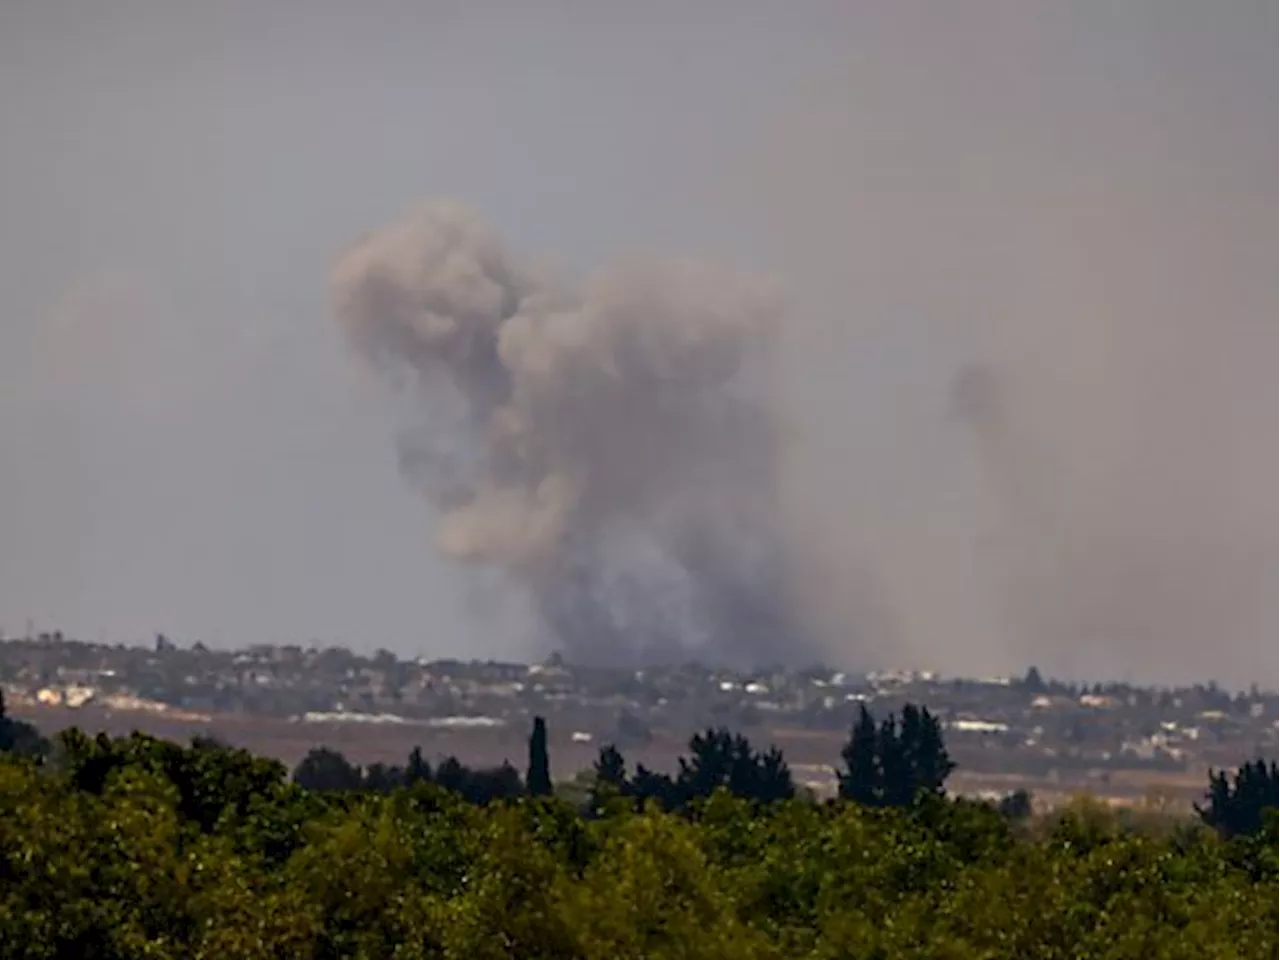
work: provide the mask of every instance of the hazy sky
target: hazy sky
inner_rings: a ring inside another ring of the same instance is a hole
[[[812,532],[811,599],[832,660],[894,662],[955,672],[1021,671],[1033,657],[1054,673],[1276,682],[1276,114],[1274,5],[1263,2],[977,3],[248,3],[9,1],[0,13],[0,629],[59,629],[89,639],[147,640],[160,629],[186,643],[332,642],[425,655],[509,656],[527,652],[527,626],[433,552],[431,513],[397,473],[392,418],[351,359],[327,304],[327,274],[340,251],[425,197],[452,197],[477,209],[515,247],[586,268],[635,248],[702,254],[778,275],[792,304],[777,381],[797,444],[785,466],[799,529]],[[985,449],[946,415],[951,378],[971,361],[1009,371],[1017,428]],[[1055,478],[1035,488],[1048,518],[1015,515],[999,489],[1037,457]],[[865,618],[879,624],[865,643],[838,639]],[[1027,579],[993,584],[989,566]],[[1014,561],[982,560],[992,541]]]

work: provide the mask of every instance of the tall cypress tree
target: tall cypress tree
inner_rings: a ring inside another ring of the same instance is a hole
[[[408,764],[405,771],[405,781],[408,785],[433,779],[430,764],[423,758],[421,747],[415,746],[409,755]]]
[[[917,734],[911,745],[914,761],[914,772],[917,792],[922,791],[941,796],[945,791],[944,783],[956,767],[946,749],[938,719],[926,708],[921,708],[918,715]]]
[[[841,752],[846,769],[839,773],[839,790],[841,797],[866,805],[878,805],[883,793],[883,773],[880,764],[876,723],[865,706],[860,704],[858,721],[854,724],[850,740]]]
[[[526,780],[526,789],[530,796],[543,796],[550,795],[552,791],[547,740],[547,732],[545,720],[539,716],[534,718],[533,728],[529,741],[529,763]]]
[[[902,709],[900,718],[891,715],[878,725],[863,705],[848,742],[842,752],[846,770],[839,772],[841,797],[869,806],[905,807],[911,805],[921,793],[942,794],[944,782],[955,767],[945,748],[939,722],[927,709],[908,704]]]

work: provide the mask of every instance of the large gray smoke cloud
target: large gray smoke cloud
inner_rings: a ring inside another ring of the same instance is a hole
[[[780,302],[767,283],[723,269],[685,261],[630,261],[573,287],[507,254],[496,234],[464,206],[437,201],[368,236],[341,258],[332,277],[336,311],[354,347],[413,396],[413,425],[403,438],[401,463],[438,511],[437,547],[452,559],[498,569],[530,593],[550,638],[580,660],[672,657],[692,648],[715,658],[752,662],[793,657],[803,646],[786,591],[773,475],[779,437],[752,366],[766,357]]]
[[[834,13],[810,74],[757,107],[749,129],[723,135],[724,151],[697,184],[671,185],[689,212],[718,208],[726,223],[698,228],[698,213],[671,218],[684,235],[760,258],[788,280],[789,319],[773,355],[777,409],[799,428],[780,456],[770,429],[744,429],[745,440],[672,465],[669,480],[650,477],[647,432],[700,449],[721,436],[692,423],[658,427],[657,395],[620,381],[598,391],[599,355],[558,377],[550,410],[514,427],[557,451],[515,483],[495,460],[490,405],[544,409],[520,396],[534,375],[503,355],[495,376],[453,375],[469,401],[454,413],[432,392],[433,423],[460,417],[467,430],[427,430],[414,447],[446,508],[441,537],[455,554],[481,556],[476,538],[515,537],[514,555],[550,536],[569,548],[504,565],[535,586],[553,621],[603,636],[618,617],[648,623],[647,634],[688,635],[694,606],[703,632],[729,638],[714,622],[741,623],[745,583],[778,584],[782,578],[737,572],[743,538],[787,573],[787,588],[761,591],[764,610],[799,614],[822,654],[845,665],[894,664],[969,674],[1039,668],[1055,675],[1274,682],[1276,616],[1274,127],[1269,14],[1174,3],[1126,4],[1107,13],[1105,30],[1085,5],[1010,4],[951,16],[929,3]],[[540,329],[523,347],[551,360],[621,336],[608,296],[587,286],[562,325],[489,318],[489,326]],[[742,530],[699,506],[679,511],[701,523],[667,532],[671,506],[694,493],[712,503],[766,500]],[[543,315],[532,299],[565,294],[539,281],[517,279],[518,317]],[[722,404],[722,386],[677,399],[681,415]],[[627,425],[602,397],[639,397],[637,423]],[[638,526],[663,564],[615,542]],[[746,450],[760,455],[762,480],[725,467]],[[442,366],[413,360],[426,386],[450,380]],[[612,469],[586,486],[573,466],[604,462]],[[426,438],[473,437],[443,452]],[[654,138],[655,157],[680,137]],[[659,628],[652,610],[679,612]],[[720,476],[689,479],[694,464]]]

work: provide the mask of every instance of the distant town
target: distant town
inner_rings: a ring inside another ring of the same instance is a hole
[[[532,716],[546,716],[560,746],[556,774],[567,778],[588,766],[600,746],[610,742],[660,767],[695,730],[724,726],[781,744],[798,773],[818,792],[829,785],[829,769],[862,704],[874,714],[889,713],[909,702],[927,706],[945,725],[948,746],[960,765],[956,782],[970,793],[1000,792],[1014,785],[1059,793],[1082,791],[1133,798],[1158,791],[1187,796],[1203,785],[1205,770],[1277,754],[1277,697],[1275,691],[1228,692],[1211,683],[1165,689],[1122,683],[1070,684],[1043,677],[1035,667],[1016,677],[944,678],[925,671],[854,673],[829,669],[734,671],[694,663],[639,670],[578,667],[555,656],[542,663],[404,659],[384,650],[367,657],[345,649],[262,645],[231,651],[179,645],[162,636],[146,647],[87,643],[50,633],[0,641],[0,683],[10,708],[49,732],[70,725],[121,732],[136,729],[171,736],[208,732],[294,761],[313,743],[338,744],[356,759],[400,758],[411,743],[438,753],[480,754],[482,759],[518,758]]]

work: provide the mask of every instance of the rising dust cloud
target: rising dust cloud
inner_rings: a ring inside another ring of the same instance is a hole
[[[766,357],[780,318],[780,301],[767,282],[715,266],[677,260],[631,260],[572,285],[509,254],[495,232],[465,207],[433,202],[367,237],[342,257],[332,279],[337,314],[356,350],[416,401],[401,446],[401,465],[438,512],[436,544],[452,560],[499,569],[513,587],[527,591],[550,641],[585,663],[672,659],[693,651],[719,661],[766,662],[803,654],[804,631],[788,594],[784,543],[772,474],[779,455],[779,434],[765,387],[751,372]]]
[[[867,505],[859,475],[876,467],[877,447],[867,444],[863,461],[836,460],[779,387],[779,347],[795,351],[806,327],[788,314],[777,290],[758,277],[687,260],[633,259],[575,283],[509,251],[493,228],[463,205],[435,201],[370,234],[340,257],[331,279],[335,311],[358,358],[381,375],[406,414],[399,448],[401,469],[436,512],[435,545],[450,560],[491,571],[531,605],[540,642],[585,663],[638,663],[697,658],[748,665],[831,661],[862,666],[898,662],[951,643],[975,647],[976,630],[1061,672],[1105,663],[1112,645],[1160,652],[1250,624],[1267,566],[1265,533],[1255,554],[1247,545],[1249,504],[1223,500],[1224,463],[1199,468],[1182,447],[1161,447],[1160,416],[1095,387],[1093,397],[1066,379],[1067,395],[1045,407],[1054,357],[1024,354],[1020,372],[1042,370],[1040,382],[1019,381],[1013,336],[990,342],[990,357],[959,362],[939,385],[934,429],[961,438],[991,505],[985,531],[957,526],[925,538],[933,507],[957,474],[915,476],[916,493]],[[911,431],[887,403],[883,430],[899,447],[928,446],[928,430]],[[965,608],[938,602],[936,583],[971,593]],[[1122,340],[1113,333],[1114,363],[1129,362]],[[1162,382],[1147,372],[1148,393]]]
[[[786,301],[752,278],[684,264],[631,264],[577,284],[552,280],[509,252],[467,212],[439,206],[376,232],[342,259],[335,280],[338,311],[359,352],[388,377],[407,412],[401,462],[438,511],[437,541],[446,555],[494,570],[533,600],[543,640],[581,659],[615,661],[697,654],[746,662],[826,660],[843,667],[910,666],[966,674],[1039,668],[1058,676],[1274,683],[1276,616],[1275,222],[1273,53],[1254,17],[1166,5],[1114,11],[1100,30],[1094,13],[1061,6],[978,17],[894,5],[895,14],[841,17],[836,54],[690,190],[707,221],[725,224],[724,256],[751,255],[781,278]]]

